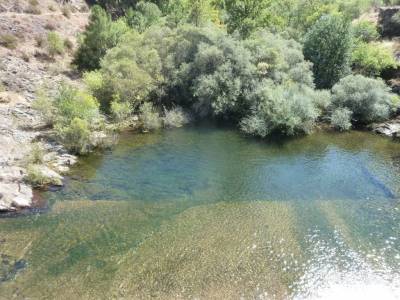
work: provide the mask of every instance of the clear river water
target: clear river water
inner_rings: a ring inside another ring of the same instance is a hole
[[[310,136],[290,139],[258,140],[244,137],[234,129],[199,126],[147,134],[123,134],[114,149],[82,158],[70,173],[63,189],[41,193],[50,208],[46,211],[12,218],[0,218],[0,299],[248,299],[400,299],[400,143],[365,132],[334,133],[317,132]]]

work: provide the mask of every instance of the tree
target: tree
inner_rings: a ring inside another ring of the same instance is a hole
[[[327,15],[320,18],[317,22],[307,33],[305,37],[304,48],[304,52],[305,58],[313,63],[313,70],[316,84],[318,88],[330,88],[341,78],[349,73],[350,69],[351,45],[352,41],[349,23],[339,16],[333,15]]]
[[[159,22],[162,14],[157,5],[153,3],[149,2],[139,1],[136,5],[135,9],[129,8],[126,14],[126,18],[128,25],[134,28],[140,32],[142,32],[149,27]]]
[[[99,6],[94,6],[92,9],[89,24],[84,33],[78,49],[75,55],[73,63],[77,65],[78,69],[82,71],[87,70],[93,70],[99,68],[101,58],[106,54],[107,50],[116,46],[121,37],[129,30],[128,26],[122,19],[115,22],[112,21],[110,15],[107,14],[106,11]]]

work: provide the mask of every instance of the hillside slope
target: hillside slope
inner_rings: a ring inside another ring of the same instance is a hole
[[[50,176],[58,177],[60,172],[66,170],[65,164],[69,164],[75,161],[74,157],[67,155],[61,146],[51,143],[40,138],[45,129],[36,113],[31,107],[37,89],[44,85],[52,91],[60,81],[69,81],[79,84],[74,78],[75,74],[71,73],[69,67],[72,49],[76,46],[78,34],[83,31],[88,20],[88,8],[83,0],[74,0],[65,5],[61,1],[47,0],[33,1],[16,1],[0,0],[0,89],[0,145],[0,207],[0,211],[9,211],[31,206],[33,197],[32,188],[23,182],[26,172],[24,166],[33,141],[41,140],[42,145],[50,153],[45,155],[47,165],[42,167],[42,172]],[[66,49],[65,54],[52,57],[48,54],[47,35],[50,31],[54,31],[63,39],[70,49]]]

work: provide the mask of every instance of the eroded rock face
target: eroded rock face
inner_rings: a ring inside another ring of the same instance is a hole
[[[400,13],[400,6],[393,6],[389,7],[381,7],[379,10],[379,20],[378,20],[380,32],[383,37],[393,37],[400,36],[400,17],[399,15],[399,20],[397,22],[396,14]]]

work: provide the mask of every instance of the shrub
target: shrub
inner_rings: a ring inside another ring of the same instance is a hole
[[[60,178],[56,177],[50,177],[45,173],[44,173],[41,165],[33,164],[29,164],[27,168],[27,174],[25,178],[25,180],[35,187],[43,187],[49,185],[62,185],[62,182]]]
[[[141,121],[143,130],[146,131],[158,130],[160,127],[161,129],[162,121],[159,114],[155,109],[151,102],[146,102],[141,105],[139,109],[140,113],[139,117]]]
[[[37,6],[39,4],[38,0],[29,0],[29,4],[33,6]]]
[[[70,51],[73,49],[74,45],[72,41],[68,38],[67,37],[64,41],[64,47]]]
[[[48,8],[51,12],[55,12],[56,10],[57,9],[53,6],[55,5],[49,5]]]
[[[50,57],[54,57],[54,56],[63,54],[64,52],[64,45],[63,41],[59,35],[56,32],[52,31],[53,32],[49,32],[47,36],[47,50]]]
[[[162,14],[157,5],[153,3],[141,1],[136,4],[135,10],[129,8],[126,14],[126,20],[129,25],[134,28],[140,32],[143,32],[147,28],[159,22]]]
[[[40,15],[41,13],[41,12],[40,8],[35,5],[29,5],[28,8],[26,8],[24,12],[28,14]]]
[[[17,48],[18,40],[14,35],[8,34],[2,34],[4,35],[0,35],[0,45],[9,49],[15,49]]]
[[[70,18],[72,14],[71,9],[68,5],[64,5],[61,9],[61,11],[64,17],[65,16],[66,18]]]
[[[397,64],[394,57],[392,52],[388,49],[382,45],[375,43],[364,43],[362,42],[357,45],[353,51],[352,55],[352,59],[353,67],[358,73],[368,76],[378,76],[385,70],[389,68],[394,68]]]
[[[45,123],[47,125],[53,125],[55,121],[56,117],[56,110],[54,106],[53,102],[48,96],[43,88],[40,88],[36,93],[36,98],[31,107],[39,112],[42,119]]]
[[[100,67],[100,61],[106,53],[108,49],[112,48],[117,45],[118,42],[121,38],[129,29],[128,25],[121,19],[115,22],[112,21],[110,16],[100,7],[95,5],[92,9],[89,24],[84,32],[78,49],[75,55],[73,63],[77,65],[78,69],[82,71],[96,69]]]
[[[35,39],[35,43],[37,47],[42,48],[44,46],[45,42],[45,38],[41,35],[36,35],[34,39]]]
[[[331,15],[321,17],[307,33],[305,37],[304,48],[304,52],[305,58],[309,60],[313,63],[313,67],[315,82],[318,88],[331,88],[337,81],[348,73],[350,69],[351,43],[351,35],[348,22],[338,16]]]
[[[280,85],[278,86],[263,84],[254,93],[254,102],[258,104],[252,109],[253,113],[242,120],[240,124],[241,130],[248,134],[264,137],[272,133],[277,133],[287,135],[293,135],[307,133],[311,132],[320,113],[315,104],[315,100],[318,96],[312,89],[295,85],[287,86]]]
[[[56,28],[55,24],[53,23],[48,22],[44,27],[46,30],[54,31]]]
[[[26,53],[25,52],[21,54],[21,58],[26,62],[29,62],[30,60],[30,56]]]
[[[62,123],[67,124],[73,119],[78,118],[86,121],[93,126],[100,118],[99,105],[96,98],[89,94],[84,91],[82,91],[67,85],[62,85],[59,90],[58,94],[54,100],[54,105],[57,110],[57,114],[58,118],[57,121]]]
[[[29,155],[28,159],[29,163],[36,164],[40,164],[44,163],[44,157],[45,153],[43,148],[41,144],[40,143],[36,143],[32,145]]]
[[[163,122],[164,127],[168,128],[172,128],[176,127],[177,128],[181,127],[186,124],[190,122],[188,117],[182,109],[181,107],[175,107],[175,108],[168,110],[164,108],[164,116],[162,120]]]
[[[396,96],[390,92],[390,88],[380,79],[374,79],[365,77],[361,75],[349,75],[338,82],[332,89],[332,105],[334,109],[339,108],[346,108],[352,112],[352,119],[353,123],[367,124],[373,122],[387,119],[395,109],[397,105],[395,102]]]
[[[121,102],[117,100],[115,100],[111,102],[111,111],[112,117],[115,121],[119,123],[124,122],[129,119],[132,113],[132,108],[130,103],[128,102]]]
[[[379,38],[379,34],[376,26],[373,22],[369,21],[360,21],[356,23],[352,26],[353,36],[358,40],[364,42],[369,42],[377,40]]]
[[[66,148],[73,153],[82,154],[88,153],[91,149],[91,132],[89,124],[86,120],[81,119],[75,116],[70,122],[70,123],[65,125],[59,124],[55,127],[56,132],[58,137]]]
[[[349,109],[345,108],[339,108],[335,109],[330,118],[331,122],[331,125],[336,129],[340,131],[345,131],[350,130],[352,126],[351,121],[352,113]]]

